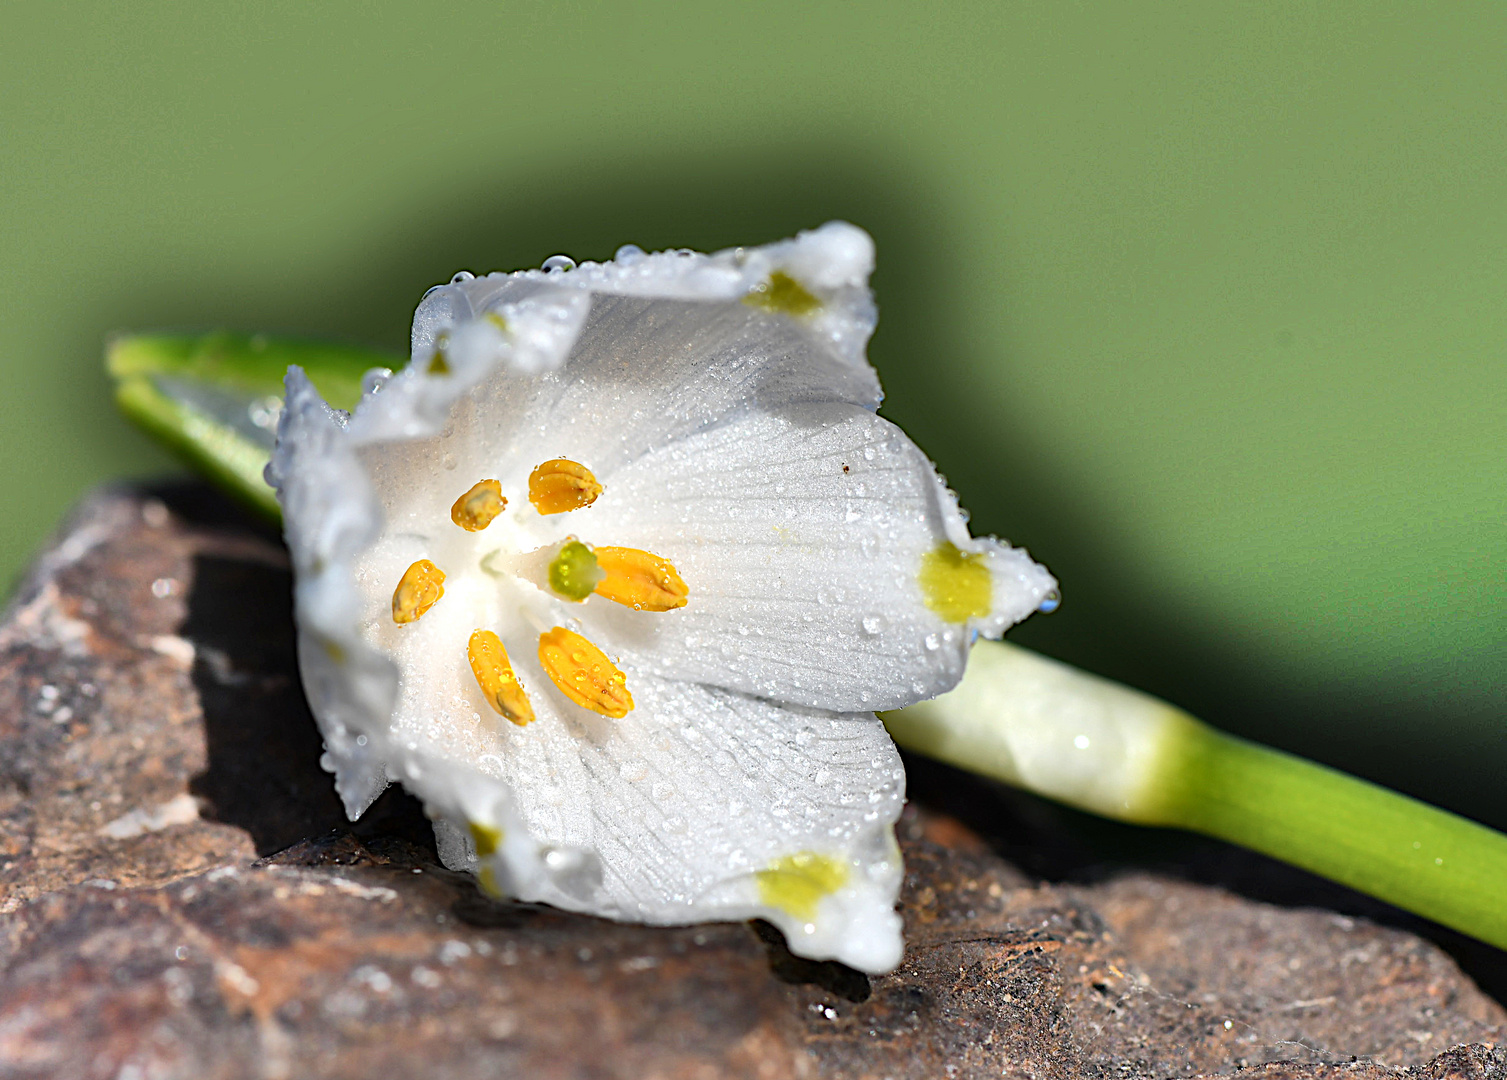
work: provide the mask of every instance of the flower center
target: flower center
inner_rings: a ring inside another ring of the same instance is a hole
[[[492,548],[478,562],[489,577],[522,580],[558,600],[581,604],[594,595],[638,611],[665,612],[687,605],[689,589],[670,561],[654,553],[626,547],[589,545],[572,536],[559,543],[529,553]],[[561,625],[537,633],[537,656],[542,671],[568,701],[609,718],[620,719],[635,707],[625,675],[604,652],[582,635]],[[465,652],[481,695],[494,712],[521,727],[536,719],[534,709],[497,630],[481,626],[470,635]],[[540,516],[560,515],[589,506],[605,491],[589,468],[575,461],[558,457],[536,467],[528,477],[528,500]],[[396,586],[392,602],[393,621],[401,626],[415,622],[444,598],[446,574],[428,558],[412,562]],[[452,524],[470,533],[483,533],[505,512],[508,502],[497,479],[482,479],[458,497],[451,508]]]

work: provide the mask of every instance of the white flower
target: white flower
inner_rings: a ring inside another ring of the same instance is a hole
[[[955,501],[920,450],[875,412],[881,389],[863,353],[876,318],[867,286],[874,250],[861,229],[835,222],[784,243],[707,255],[622,249],[613,263],[456,279],[427,293],[414,318],[411,364],[395,376],[377,371],[352,416],[329,409],[297,367],[288,371],[286,407],[268,479],[278,489],[295,566],[302,673],[339,791],[353,819],[394,779],[424,800],[448,866],[473,868],[490,891],[617,919],[665,924],[764,917],[781,927],[793,951],[878,973],[901,958],[900,920],[893,909],[903,870],[891,829],[904,800],[902,764],[874,712],[944,692],[960,678],[973,635],[995,635],[1051,599],[1055,581],[1021,551],[969,535]]]

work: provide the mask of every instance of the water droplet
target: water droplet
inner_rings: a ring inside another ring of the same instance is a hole
[[[274,395],[253,401],[248,407],[248,417],[252,424],[267,431],[275,433],[282,410],[282,400]],[[378,371],[391,375],[388,369],[375,369],[363,378],[363,394],[367,393],[367,378]]]
[[[631,265],[640,261],[645,257],[645,252],[638,245],[629,243],[618,248],[613,260],[622,265]]]
[[[884,616],[877,614],[873,614],[863,617],[861,622],[864,632],[871,635],[877,635],[882,633],[887,627],[887,621]]]
[[[1037,610],[1043,613],[1049,614],[1057,610],[1061,602],[1061,595],[1058,589],[1054,589],[1047,593],[1040,603]]]
[[[939,635],[935,633],[927,634],[924,640],[925,647],[929,651],[935,651],[941,646],[941,640]]]
[[[568,256],[561,254],[549,256],[542,264],[542,269],[548,273],[557,273],[569,271],[575,269],[576,265],[575,261]]]
[[[473,280],[475,276],[472,272],[462,270],[453,275],[450,284],[454,285]]]
[[[815,736],[815,732],[811,727],[807,726],[799,730],[795,736],[795,741],[798,746],[804,746],[809,744]]]
[[[873,446],[866,446],[863,451],[863,455],[866,461],[873,461],[876,456],[876,452]]]
[[[392,375],[393,371],[389,368],[380,367],[371,369],[364,373],[362,379],[362,392],[363,396],[378,392]],[[252,416],[253,422],[261,426],[255,415]],[[281,404],[279,400],[277,412],[281,412]]]

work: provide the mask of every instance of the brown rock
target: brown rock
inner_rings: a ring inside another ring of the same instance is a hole
[[[1505,1080],[1507,1015],[1433,945],[1406,932],[1322,910],[1272,906],[1170,876],[1118,871],[1089,884],[1051,884],[1027,875],[953,818],[912,806],[905,816],[907,960],[897,973],[877,978],[790,957],[767,926],[735,924],[656,930],[484,899],[468,880],[441,869],[416,804],[391,791],[357,827],[346,823],[318,762],[319,742],[295,681],[285,553],[277,543],[191,488],[153,495],[118,488],[89,499],[37,565],[0,628],[0,1077],[136,1078],[291,1077],[1197,1077]]]

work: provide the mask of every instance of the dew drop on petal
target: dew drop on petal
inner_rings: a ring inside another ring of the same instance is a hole
[[[572,270],[576,267],[575,261],[568,256],[561,254],[549,256],[542,264],[542,269],[548,273],[557,273]]]
[[[864,616],[861,621],[862,628],[866,634],[879,636],[887,627],[887,621],[884,616],[876,613]]]
[[[1058,589],[1054,589],[1047,593],[1040,603],[1037,610],[1042,613],[1049,614],[1057,610],[1061,602],[1061,595]]]
[[[631,265],[640,261],[645,255],[644,249],[632,243],[623,245],[616,250],[614,261],[623,265]]]
[[[924,642],[925,646],[928,651],[935,651],[941,646],[941,640],[939,635],[935,633],[931,633],[925,636]]]
[[[363,396],[375,393],[381,389],[393,374],[392,368],[378,367],[366,371],[362,377],[361,387]],[[281,412],[281,401],[278,401],[278,412]],[[253,416],[253,422],[257,423],[257,418]],[[258,426],[266,426],[259,423]]]
[[[475,276],[472,272],[462,270],[453,275],[450,283],[453,285],[473,280]]]

